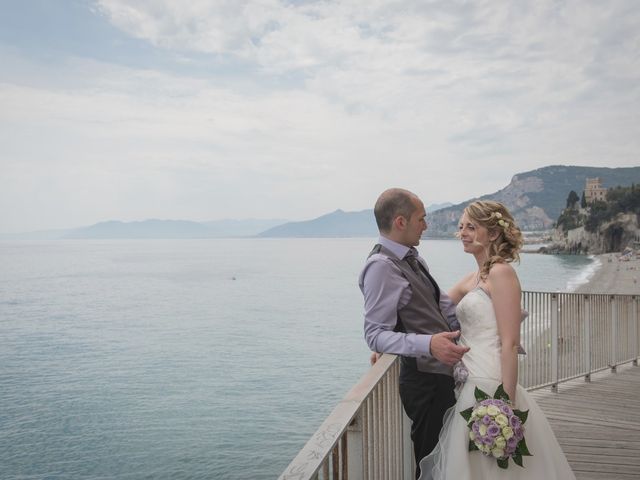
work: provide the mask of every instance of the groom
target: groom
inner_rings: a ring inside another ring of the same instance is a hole
[[[452,366],[460,360],[468,348],[456,345],[455,340],[459,334],[457,322],[451,300],[438,286],[415,248],[427,227],[425,219],[426,213],[423,203],[416,195],[406,190],[394,188],[382,192],[375,205],[374,212],[380,235],[378,243],[370,254],[359,279],[359,285],[364,297],[364,331],[366,340],[372,351],[401,355],[399,390],[405,411],[412,422],[411,437],[413,441],[416,464],[436,446],[445,411],[455,403]]]

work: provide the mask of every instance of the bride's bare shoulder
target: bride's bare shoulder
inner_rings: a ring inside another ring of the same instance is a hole
[[[512,265],[505,263],[497,263],[499,264],[494,264],[489,272],[487,280],[490,285],[495,288],[500,288],[512,286],[515,287],[520,288],[519,280],[516,272]]]
[[[502,278],[517,277],[515,270],[511,264],[507,263],[495,263],[491,268],[489,272],[489,278]]]

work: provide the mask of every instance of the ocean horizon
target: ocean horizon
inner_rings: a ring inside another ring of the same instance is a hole
[[[169,478],[272,479],[278,476],[340,399],[367,370],[369,353],[362,334],[362,300],[356,279],[376,238],[304,239],[250,238],[246,239],[2,241],[0,247],[3,268],[0,277],[0,453],[3,479],[124,479]],[[591,276],[599,264],[594,257],[524,254],[516,267],[524,291],[572,291]],[[443,290],[474,268],[474,258],[464,253],[456,240],[424,239],[419,249]]]

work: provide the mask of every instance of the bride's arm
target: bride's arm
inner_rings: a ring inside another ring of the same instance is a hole
[[[476,272],[471,272],[466,275],[456,284],[450,289],[447,293],[453,303],[457,305],[464,296],[468,292],[468,288],[467,284],[469,283],[470,279],[476,275]]]
[[[498,330],[501,342],[501,358],[502,380],[505,391],[515,404],[515,399],[518,371],[518,347],[520,343],[521,295],[521,290],[517,275],[512,267],[507,264],[495,264],[491,269],[487,279],[490,285],[492,300],[496,315]]]

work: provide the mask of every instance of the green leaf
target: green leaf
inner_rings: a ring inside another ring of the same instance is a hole
[[[518,443],[518,444],[516,448],[516,452],[523,456],[532,456],[532,455],[529,451],[524,438]]]
[[[504,459],[498,459],[497,462],[498,466],[502,469],[507,469],[508,467],[508,458]]]
[[[460,412],[460,415],[465,419],[468,423],[472,415],[473,407],[469,407],[469,408]]]
[[[510,399],[508,394],[504,390],[504,386],[505,385],[502,384],[498,385],[498,389],[495,391],[497,392],[493,394],[493,398],[498,398],[501,400],[506,400],[510,402],[512,400]]]
[[[516,414],[519,418],[520,419],[522,424],[524,424],[526,421],[528,417],[528,410],[526,411],[514,410],[514,414]]]
[[[523,462],[522,455],[516,452],[512,457],[515,464],[520,465],[518,466],[523,467]]]
[[[479,449],[476,444],[475,444],[473,440],[469,440],[468,451],[470,451],[479,450]]]
[[[482,401],[490,398],[490,396],[483,391],[481,390],[477,387],[475,387],[474,394],[476,401]]]

